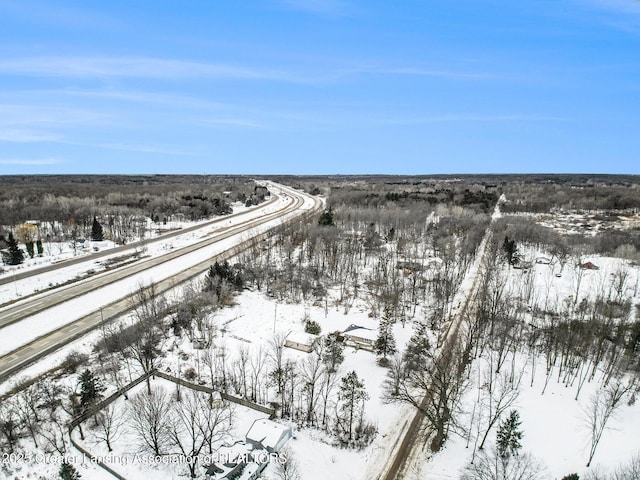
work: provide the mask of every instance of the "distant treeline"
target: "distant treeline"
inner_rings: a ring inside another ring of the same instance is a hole
[[[255,205],[264,199],[264,191],[256,188],[256,184],[247,177],[217,176],[158,175],[140,176],[95,175],[52,175],[48,176],[0,176],[0,225],[10,226],[31,220],[66,223],[90,224],[93,217],[120,215],[145,216],[157,221],[171,215],[182,214],[185,219],[192,220],[229,213],[231,202],[239,201]]]

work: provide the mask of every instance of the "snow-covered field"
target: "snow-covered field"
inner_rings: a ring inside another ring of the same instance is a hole
[[[137,290],[140,285],[147,285],[172,276],[184,270],[189,266],[203,262],[220,253],[237,245],[238,240],[235,236],[194,251],[188,254],[137,273],[44,311],[15,324],[4,327],[0,331],[5,339],[0,346],[0,355],[9,353],[22,345],[92,312],[96,311],[96,307],[124,297]],[[218,226],[210,226],[202,231],[191,232],[180,239],[172,239],[173,246],[185,246],[217,232]],[[251,211],[240,219],[257,218],[282,208],[289,200],[284,196],[280,200],[268,206]],[[241,237],[244,239],[261,233],[280,224],[293,214],[289,213],[284,219],[276,219],[249,230]],[[3,291],[7,298],[15,298],[15,289],[21,290],[25,285],[34,284],[33,278],[17,281],[18,285],[5,285]],[[72,271],[57,271],[50,273],[57,278],[70,278],[61,275],[72,275],[78,270],[73,267]],[[162,242],[157,243],[155,257],[167,252]],[[306,196],[303,209],[310,209],[314,201]],[[51,283],[46,273],[38,276],[39,281]],[[226,226],[231,226],[241,220],[237,217],[233,220],[228,220]],[[12,308],[20,308],[20,303],[12,304]]]
[[[640,452],[640,406],[631,394],[627,395],[608,424],[597,448],[590,468],[585,467],[589,458],[590,432],[586,422],[594,395],[603,391],[603,371],[598,371],[593,379],[588,380],[578,393],[579,382],[573,382],[568,386],[561,381],[559,368],[554,368],[545,391],[546,369],[544,356],[509,354],[501,372],[523,372],[517,399],[509,410],[515,409],[519,412],[523,431],[522,447],[545,466],[544,478],[559,479],[572,473],[584,474],[597,469],[609,471],[628,461]],[[598,294],[618,291],[634,305],[630,318],[635,317],[640,299],[640,269],[621,259],[595,256],[581,258],[580,263],[592,262],[598,270],[582,269],[570,262],[563,268],[556,263],[536,265],[535,258],[545,256],[530,249],[522,253],[535,261],[527,271],[505,267],[507,289],[511,295],[524,299],[530,291],[529,306],[547,310],[569,308],[585,299],[593,301]],[[464,413],[460,423],[467,430],[451,435],[444,448],[433,456],[425,451],[423,460],[409,475],[412,480],[458,478],[465,465],[478,453],[477,448],[486,427],[486,422],[478,429],[478,399],[486,398],[487,372],[490,367],[487,353],[482,358],[476,359],[470,368],[468,386],[462,402]],[[495,444],[497,421],[488,435],[484,450],[490,450]],[[621,271],[628,274],[622,287],[614,288]]]
[[[589,452],[589,434],[584,424],[591,399],[601,387],[602,371],[583,386],[576,401],[577,385],[564,386],[554,370],[545,389],[546,373],[545,358],[520,353],[507,355],[502,372],[522,372],[518,398],[512,405],[520,414],[524,435],[521,446],[545,465],[545,478],[558,479],[571,473],[585,473]],[[383,386],[388,370],[379,365],[374,353],[347,347],[337,374],[338,379],[353,369],[363,381],[369,397],[365,404],[365,417],[378,428],[372,443],[360,450],[339,448],[335,438],[318,428],[294,425],[295,435],[287,445],[298,464],[301,477],[306,480],[364,480],[378,478],[414,411],[408,406],[386,403],[383,398]],[[229,352],[229,362],[235,361],[241,348],[254,352],[268,349],[269,343],[276,335],[303,335],[305,321],[315,321],[321,326],[322,334],[344,330],[354,324],[376,333],[381,319],[372,315],[370,305],[358,297],[348,309],[338,302],[340,292],[330,289],[328,302],[285,303],[261,291],[245,290],[235,297],[235,305],[211,313],[210,319],[216,330],[215,344]],[[584,299],[593,300],[600,292],[610,292],[632,300],[632,319],[637,315],[635,305],[640,303],[640,269],[621,259],[591,256],[561,263],[546,253],[523,247],[521,253],[528,269],[513,269],[502,263],[500,272],[509,295],[526,303],[531,310],[559,310],[577,305]],[[469,370],[468,386],[462,400],[463,413],[458,423],[466,429],[451,434],[443,449],[434,456],[427,452],[407,472],[407,480],[459,478],[462,469],[478,451],[480,440],[487,426],[479,411],[480,400],[485,395],[487,370],[491,368],[485,355],[475,360]],[[627,397],[610,422],[598,447],[591,468],[611,469],[640,452],[640,406]],[[210,381],[200,358],[201,352],[184,336],[170,341],[160,362],[160,369],[184,376],[190,368],[197,372],[196,382],[206,383]],[[100,334],[94,332],[24,372],[26,376],[35,375],[60,362],[72,349],[89,353]],[[152,475],[156,478],[175,478],[185,475],[174,466],[158,465],[143,468],[129,464],[113,466],[128,478],[136,479]],[[234,434],[241,438],[252,421],[264,415],[247,409],[238,409]],[[398,350],[403,350],[413,332],[413,324],[396,322],[392,327]],[[451,307],[455,308],[464,301],[475,280],[478,261],[471,267]],[[131,454],[135,443],[125,431],[114,444],[114,458]],[[112,478],[89,461],[80,467],[84,478]],[[213,231],[205,231],[172,240],[173,249],[189,244]],[[93,453],[107,455],[105,445],[89,435],[83,445]],[[299,364],[310,354],[286,347],[283,358]],[[150,242],[146,254],[153,256],[167,250],[166,244]],[[490,450],[495,443],[496,423],[488,433],[485,450]],[[38,478],[35,470],[26,468],[18,478]],[[119,288],[117,295],[126,295],[136,288],[135,284]],[[598,269],[579,268],[576,263],[592,262]],[[264,479],[276,479],[275,472],[269,468],[264,473]],[[160,273],[147,272],[147,279],[155,279]],[[20,338],[20,331],[10,332],[9,337]],[[628,272],[621,284],[621,272]],[[267,389],[269,395],[276,396],[272,389]],[[85,299],[87,309],[93,302]],[[127,403],[121,398],[116,405]],[[425,316],[419,312],[416,321]],[[31,330],[42,331],[41,325]],[[329,406],[335,411],[335,402]]]

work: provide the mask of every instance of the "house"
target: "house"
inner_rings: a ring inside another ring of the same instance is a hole
[[[204,466],[205,470],[205,478],[208,480],[257,480],[262,472],[269,462],[269,453],[262,449],[255,449],[254,446],[243,441],[239,441],[231,445],[224,445],[218,449],[212,457],[215,461],[210,464]]]
[[[537,264],[548,265],[551,263],[551,259],[547,257],[541,256],[536,259],[536,262]]]
[[[377,337],[377,331],[375,330],[352,324],[344,330],[341,334],[345,341],[345,345],[354,347],[357,349],[364,349],[372,352],[374,348],[374,343]]]
[[[285,347],[287,347],[302,351],[307,353],[311,352],[316,341],[318,337],[315,335],[304,333],[294,332],[290,332],[287,336],[285,340]]]
[[[253,445],[257,449],[263,449],[270,453],[279,452],[282,448],[293,435],[292,429],[267,419],[257,419],[252,425],[246,435],[246,443]]]

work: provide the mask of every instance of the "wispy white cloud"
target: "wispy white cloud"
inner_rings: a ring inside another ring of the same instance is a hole
[[[345,75],[359,75],[363,74],[376,75],[386,75],[409,76],[443,78],[448,79],[477,80],[501,78],[499,74],[494,73],[467,71],[461,70],[404,66],[378,66],[373,65],[369,66],[362,66],[343,71]]]
[[[631,14],[640,16],[640,1],[636,0],[580,0],[585,3],[602,9],[627,14]]]
[[[364,75],[399,75],[474,80],[496,78],[495,74],[491,73],[442,68],[426,68],[422,66],[402,65],[392,65],[381,63],[367,63],[349,60],[314,62],[310,60],[295,67],[279,68],[268,68],[256,66],[242,66],[214,63],[143,57],[25,57],[27,58],[0,59],[0,74],[21,76],[98,79],[117,78],[136,78],[181,80],[188,79],[202,79],[268,81],[302,84],[317,86],[338,82],[346,78]]]
[[[40,76],[45,77],[66,77],[97,78],[118,77],[123,78],[132,77],[170,79],[199,78],[267,79],[283,79],[285,75],[275,71],[241,67],[231,65],[146,57],[28,57],[26,58],[4,59],[0,60],[0,73],[12,75]]]
[[[163,146],[159,145],[155,146],[149,145],[139,145],[120,143],[101,143],[83,142],[68,140],[59,142],[67,145],[71,145],[85,147],[103,149],[124,151],[144,153],[149,153],[167,155],[187,156],[194,155],[193,153],[182,149]]]
[[[208,117],[203,119],[197,119],[189,123],[206,127],[211,125],[212,127],[219,126],[242,127],[251,128],[262,128],[263,125],[255,121],[246,119],[238,118],[216,118]]]
[[[98,12],[85,9],[70,8],[61,4],[61,1],[54,4],[50,2],[21,0],[20,2],[0,0],[0,7],[5,17],[17,17],[22,21],[26,21],[30,23],[43,24],[68,28],[85,29],[108,28],[112,30],[122,24],[123,19],[119,18],[112,18]]]
[[[78,108],[29,104],[0,104],[0,127],[16,131],[35,126],[42,127],[42,126],[89,125],[96,125],[109,123],[114,120],[111,116],[105,113],[92,110]]]
[[[32,143],[33,142],[55,142],[61,140],[63,136],[53,133],[24,130],[10,129],[0,131],[0,142]]]
[[[0,158],[0,165],[14,165],[31,166],[35,166],[54,165],[64,163],[62,160],[55,158],[28,159],[22,159],[12,158],[6,159]]]

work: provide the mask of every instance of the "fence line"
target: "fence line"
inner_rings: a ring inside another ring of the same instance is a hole
[[[106,471],[113,476],[119,480],[127,480],[126,478],[119,474],[99,459],[94,457],[90,452],[86,450],[74,441],[71,430],[73,429],[70,427],[69,431],[69,435],[71,444],[87,458],[92,459],[93,462],[97,464]]]
[[[69,424],[70,430],[74,428],[110,404],[122,395],[149,378],[151,376],[155,374],[153,370],[146,373],[134,380],[125,386],[119,389],[113,394],[97,403],[86,411],[74,417]]]
[[[261,412],[267,414],[272,418],[275,416],[275,409],[256,403],[252,401],[223,392],[219,392],[223,400],[238,404]],[[173,382],[194,390],[211,394],[217,392],[217,391],[209,387],[192,383],[183,379],[178,378],[166,373],[157,371],[155,375],[160,378]]]

